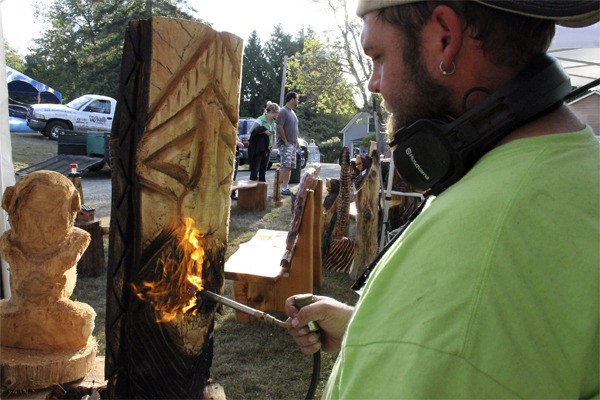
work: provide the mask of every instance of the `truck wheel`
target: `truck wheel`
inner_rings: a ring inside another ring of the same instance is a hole
[[[68,128],[67,124],[63,122],[59,121],[51,121],[51,122],[47,124],[45,131],[48,138],[53,140],[57,140],[60,133]]]
[[[301,159],[301,169],[304,169],[306,166],[307,165],[308,153],[307,149],[303,148],[302,149],[302,154],[300,155]]]

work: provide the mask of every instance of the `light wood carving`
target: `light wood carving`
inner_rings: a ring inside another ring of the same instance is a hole
[[[347,237],[349,224],[350,191],[351,183],[349,149],[345,146],[340,153],[340,188],[339,197],[337,200],[337,205],[336,220],[331,241],[327,250],[325,265],[327,269],[339,272],[349,272],[354,256],[354,242]]]
[[[116,118],[111,136],[111,153],[113,173],[113,199],[111,215],[107,312],[107,337],[106,372],[110,398],[199,398],[209,378],[212,359],[212,334],[215,306],[201,306],[195,316],[187,313],[169,322],[156,323],[157,312],[147,303],[134,297],[131,286],[164,279],[160,262],[169,256],[177,260],[181,255],[177,248],[179,228],[184,218],[192,218],[202,237],[205,254],[202,273],[205,288],[215,292],[222,292],[224,255],[227,240],[231,190],[235,153],[243,41],[232,34],[218,32],[198,22],[166,18],[153,18],[145,21],[132,21],[127,29]],[[181,269],[172,273],[181,276]]]
[[[356,252],[353,265],[350,274],[353,279],[357,279],[369,265],[376,256],[378,251],[379,192],[380,184],[379,158],[376,149],[370,154],[371,162],[368,170],[361,171],[360,187],[357,188],[356,202],[357,212],[357,223],[355,240]]]
[[[0,331],[2,384],[10,390],[37,389],[82,378],[92,366],[97,346],[92,334],[96,314],[90,306],[70,299],[76,283],[76,265],[91,240],[88,233],[74,226],[76,215],[80,207],[79,195],[71,182],[61,174],[50,171],[38,171],[25,176],[14,186],[7,188],[2,198],[2,207],[8,212],[11,229],[3,234],[0,240],[0,254],[10,265],[10,282],[12,298],[0,301]]]

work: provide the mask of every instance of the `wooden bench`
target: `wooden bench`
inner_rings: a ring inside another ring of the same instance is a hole
[[[235,300],[241,303],[260,310],[283,312],[285,301],[291,295],[302,293],[312,293],[315,287],[320,287],[322,283],[321,246],[322,188],[322,180],[317,177],[314,169],[310,168],[303,177],[296,196],[293,219],[289,231],[281,231],[260,229],[251,240],[241,245],[225,264],[225,278],[233,281],[233,291]],[[253,318],[236,311],[236,319],[249,323]]]

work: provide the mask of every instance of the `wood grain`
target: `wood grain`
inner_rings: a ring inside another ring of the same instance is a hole
[[[180,256],[177,250],[179,238],[174,234],[184,218],[192,218],[204,239],[207,253],[202,272],[205,287],[215,292],[222,291],[224,257],[227,238],[231,188],[234,164],[242,50],[242,41],[233,35],[217,32],[200,23],[175,19],[155,18],[131,22],[126,32],[117,110],[111,138],[111,166],[113,170],[113,188],[108,275],[106,374],[110,398],[200,398],[209,376],[212,359],[212,333],[215,309],[203,309],[195,316],[187,314],[169,323],[156,323],[156,313],[151,306],[135,297],[131,285],[161,280],[160,259]]]

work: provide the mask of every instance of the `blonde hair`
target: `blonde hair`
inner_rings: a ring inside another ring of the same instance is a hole
[[[279,105],[270,101],[268,101],[265,109],[265,113],[274,112],[279,112],[280,108]]]

